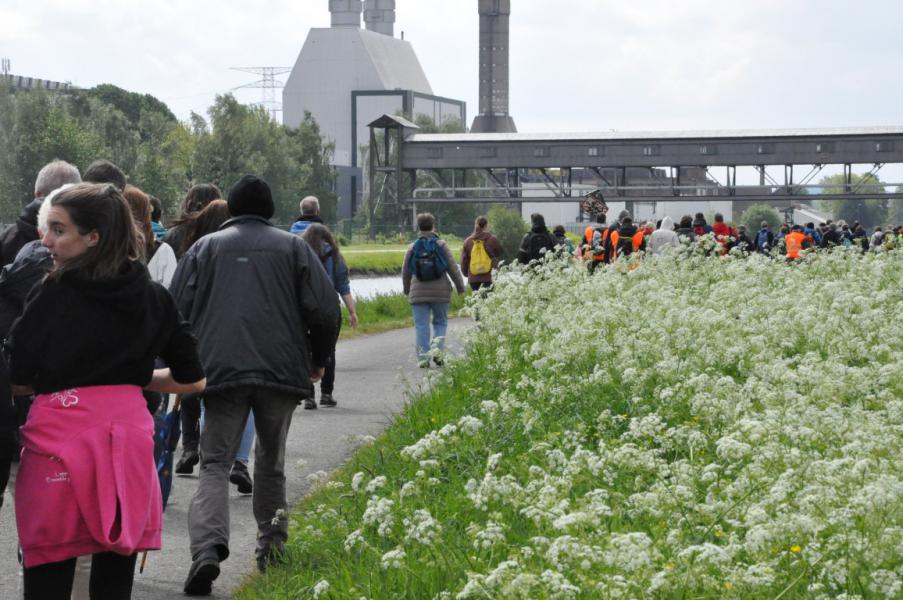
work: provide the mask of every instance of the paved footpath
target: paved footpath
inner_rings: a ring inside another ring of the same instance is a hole
[[[355,436],[378,435],[404,405],[408,388],[421,388],[425,371],[417,368],[413,355],[414,334],[411,328],[339,342],[337,350],[336,408],[305,411],[299,407],[294,414],[287,447],[286,469],[289,504],[293,504],[303,497],[310,487],[306,476],[317,471],[332,471],[350,456],[357,444]],[[133,594],[135,600],[168,599],[182,597],[182,587],[191,560],[187,532],[187,509],[197,484],[197,467],[194,476],[177,476],[164,517],[163,551],[150,553],[143,574],[136,573]],[[231,557],[222,564],[222,573],[214,583],[212,598],[228,598],[244,576],[253,571],[256,527],[251,512],[251,495],[241,496],[230,484],[231,538]],[[12,496],[7,492],[0,514],[0,599],[21,598],[21,579],[16,559],[17,545]],[[452,352],[460,350],[459,334],[470,324],[465,319],[450,322],[449,347]]]

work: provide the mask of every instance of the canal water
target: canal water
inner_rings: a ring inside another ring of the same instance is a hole
[[[356,300],[367,299],[372,298],[379,294],[400,294],[403,290],[402,280],[400,276],[393,276],[389,277],[372,277],[352,278],[350,281],[352,290],[352,294]]]

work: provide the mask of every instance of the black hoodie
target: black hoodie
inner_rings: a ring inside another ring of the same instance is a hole
[[[16,223],[5,228],[0,234],[0,268],[12,262],[21,248],[27,243],[38,238],[37,227],[37,216],[44,199],[36,198],[24,207],[19,216]]]
[[[33,386],[37,393],[47,393],[75,387],[126,384],[145,386],[150,382],[156,357],[161,357],[171,369],[175,381],[189,383],[202,379],[204,375],[197,353],[196,342],[187,323],[181,319],[173,299],[164,287],[151,281],[144,264],[129,261],[127,268],[118,277],[102,280],[87,280],[75,272],[64,273],[61,277],[46,280],[29,294],[23,315],[13,324],[7,346],[10,356],[10,371],[12,384]]]

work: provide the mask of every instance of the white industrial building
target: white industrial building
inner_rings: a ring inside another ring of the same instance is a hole
[[[310,112],[318,124],[322,135],[335,144],[333,163],[338,171],[337,190],[340,198],[338,218],[351,218],[359,207],[364,179],[361,167],[361,147],[369,142],[367,124],[383,114],[427,115],[439,125],[452,118],[466,124],[466,107],[464,102],[435,96],[411,43],[394,36],[395,0],[330,0],[331,27],[310,30],[283,90],[283,123],[289,126],[297,126],[303,121],[305,112]],[[362,10],[366,29],[361,28]]]

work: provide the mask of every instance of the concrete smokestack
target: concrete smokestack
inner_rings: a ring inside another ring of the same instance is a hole
[[[329,0],[329,8],[331,15],[331,26],[334,28],[360,28],[362,7],[362,0]]]
[[[367,30],[386,35],[394,38],[395,7],[395,0],[365,0],[364,5],[364,21]]]
[[[479,113],[475,118],[470,130],[475,133],[488,132],[517,132],[513,119],[509,115],[509,30],[510,0],[478,0],[479,26]]]

